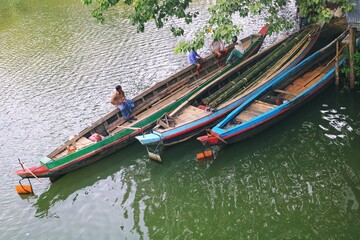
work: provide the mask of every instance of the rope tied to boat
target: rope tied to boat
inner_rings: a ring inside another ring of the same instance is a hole
[[[30,169],[25,166],[24,162],[23,162],[18,158],[20,164],[24,171],[28,172],[29,173],[41,183],[41,181]],[[41,168],[39,167],[35,169]]]
[[[18,194],[33,194],[33,188],[30,180],[29,177],[23,177],[23,178],[19,180],[19,185],[16,186],[16,190]],[[31,173],[35,178],[37,178],[24,164],[18,157],[19,164],[20,164],[23,170],[23,171],[27,171]],[[25,178],[27,178],[29,183],[29,185],[23,185],[22,182]],[[41,182],[39,179],[38,180]]]

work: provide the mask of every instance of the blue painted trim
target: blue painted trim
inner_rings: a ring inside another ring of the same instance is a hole
[[[335,40],[323,48],[319,50],[301,62],[293,68],[287,71],[284,71],[279,74],[267,83],[259,88],[254,95],[233,111],[223,120],[215,126],[212,130],[212,131],[217,133],[221,135],[222,134],[226,132],[230,131],[230,129],[227,130],[221,129],[226,125],[242,111],[255,100],[261,95],[263,94],[281,82],[295,72],[299,71],[302,67],[308,64],[325,51],[329,48],[334,44],[335,44]],[[273,109],[274,110],[277,108]]]
[[[241,134],[240,132],[244,132],[252,126],[256,126],[266,121],[267,120],[275,117],[283,112],[285,112],[289,109],[298,104],[304,99],[313,94],[334,77],[335,67],[333,67],[317,82],[308,89],[289,101],[278,106],[248,121],[228,129],[222,129],[225,125],[235,117],[249,105],[269,90],[271,89],[295,72],[301,70],[301,68],[307,64],[311,64],[310,62],[336,43],[334,40],[333,42],[329,44],[304,60],[300,63],[294,68],[288,71],[282,73],[277,76],[267,84],[262,87],[260,91],[237,108],[232,112],[222,121],[213,128],[212,131],[220,135],[220,137],[225,138],[232,135]],[[338,61],[341,66],[348,57],[349,56],[345,55]],[[360,44],[360,39],[358,39],[356,44]]]

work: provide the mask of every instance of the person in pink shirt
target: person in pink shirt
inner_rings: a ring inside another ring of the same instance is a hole
[[[213,41],[210,45],[210,49],[212,53],[217,55],[217,58],[219,58],[223,55],[221,54],[226,54],[228,52],[228,48],[225,47],[225,41],[223,40],[219,40],[221,41]]]

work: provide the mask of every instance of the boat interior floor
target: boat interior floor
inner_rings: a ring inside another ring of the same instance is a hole
[[[151,106],[151,108],[147,109],[147,110],[135,115],[136,119],[138,120],[133,120],[132,123],[126,121],[118,125],[119,127],[119,125],[123,127],[130,127],[134,125],[138,122],[142,120],[161,109],[175,101],[176,101],[193,89],[199,85],[193,85],[195,86],[185,87],[181,89],[181,90],[167,98]],[[111,135],[115,134],[125,128],[117,127],[116,128],[108,130]]]
[[[276,99],[280,99],[289,101],[310,87],[321,79],[325,75],[323,71],[325,67],[324,66],[320,66],[315,69],[306,73],[303,75],[297,78],[290,84],[289,84],[282,89],[272,89],[273,95],[267,95],[263,96],[260,100],[256,100],[252,103],[246,108],[242,111],[231,121],[223,128],[227,129],[240,124],[248,121],[269,111],[277,106]]]
[[[205,77],[203,77],[195,82],[189,84],[185,84],[181,87],[170,93],[165,96],[159,96],[157,101],[153,100],[153,103],[148,106],[144,106],[134,110],[132,115],[138,120],[132,120],[132,122],[126,121],[122,118],[120,118],[115,122],[106,128],[107,137],[115,134],[128,128],[136,127],[136,124],[160,110],[183,97],[186,94],[193,90],[206,81],[221,71],[223,67],[218,70],[214,71],[210,73]],[[53,156],[48,155],[53,159],[58,159],[63,157],[68,154],[67,146],[71,145],[76,147],[77,150],[88,146],[95,143],[95,142],[85,137],[90,132],[88,132],[79,137],[75,142],[73,141],[65,143],[61,148],[63,149],[57,153]],[[99,127],[101,125],[93,127],[93,129]]]
[[[262,101],[257,100],[251,104],[238,115],[235,118],[235,123],[237,124],[245,122],[258,116],[272,109],[277,106],[274,104],[269,103]]]
[[[281,93],[280,96],[281,97],[287,100],[290,100],[298,95],[310,87],[317,82],[325,75],[323,72],[324,66],[320,66],[312,71],[308,72],[295,80],[292,84],[287,85],[284,89],[284,93]]]
[[[176,120],[176,125],[178,126],[183,124],[189,122],[199,119],[206,116],[210,114],[212,112],[195,107],[191,105],[190,105],[184,109],[181,113],[177,115]]]

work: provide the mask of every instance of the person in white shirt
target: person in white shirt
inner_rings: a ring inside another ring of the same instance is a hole
[[[243,45],[241,41],[237,41],[237,37],[235,36],[233,36],[232,40],[235,45],[234,48],[230,54],[226,61],[226,64],[230,64],[234,63],[237,59],[242,57],[245,51]]]

